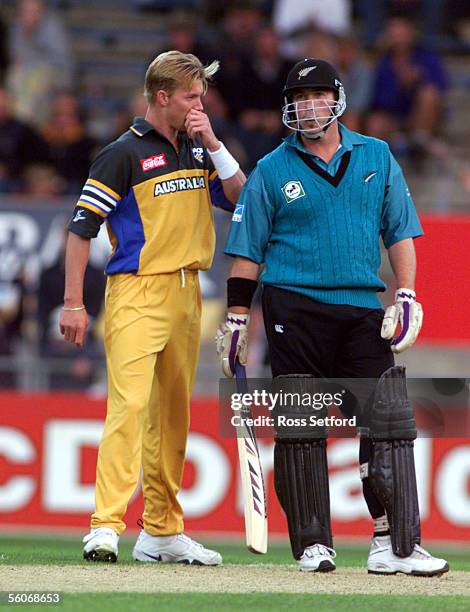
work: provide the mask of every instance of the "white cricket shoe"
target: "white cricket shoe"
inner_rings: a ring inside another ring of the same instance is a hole
[[[420,546],[416,544],[413,551],[410,556],[404,558],[398,556],[393,553],[390,536],[379,536],[374,538],[373,536],[367,564],[368,573],[375,574],[391,574],[402,573],[417,576],[439,576],[449,570],[449,566],[446,560],[434,557]]]
[[[83,539],[83,543],[85,543],[83,554],[84,559],[94,561],[101,561],[114,563],[117,561],[118,553],[118,546],[119,536],[112,528],[100,527],[102,528],[93,528]]]
[[[314,545],[307,547],[299,561],[299,567],[300,571],[309,572],[328,572],[336,570],[336,566],[333,560],[336,556],[336,553],[333,549],[320,544],[314,544]]]
[[[181,563],[183,564],[215,566],[222,564],[222,557],[218,552],[207,549],[201,544],[193,540],[184,534],[180,534],[169,536],[151,536],[142,529],[133,550],[133,558],[138,561],[147,562]]]

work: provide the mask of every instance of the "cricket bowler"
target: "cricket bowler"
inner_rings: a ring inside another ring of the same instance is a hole
[[[218,61],[204,67],[195,55],[170,51],[161,54],[149,65],[145,79],[145,95],[149,106],[145,118],[136,118],[131,128],[102,150],[95,159],[68,226],[69,233],[66,255],[66,291],[59,325],[65,340],[82,347],[87,326],[87,314],[83,299],[83,280],[91,242],[105,221],[113,249],[106,268],[107,282],[105,301],[105,346],[108,380],[107,414],[99,450],[96,475],[96,508],[91,518],[91,532],[83,539],[85,560],[115,562],[118,557],[118,539],[126,527],[123,518],[142,471],[144,506],[141,531],[132,554],[137,561],[219,565],[222,561],[220,553],[207,549],[184,534],[183,510],[176,498],[182,479],[189,424],[189,406],[199,353],[201,301],[198,272],[211,266],[215,243],[212,205],[232,210],[246,179],[237,162],[216,137],[202,105],[209,80],[218,69]]]

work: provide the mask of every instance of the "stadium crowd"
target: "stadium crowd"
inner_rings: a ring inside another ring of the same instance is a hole
[[[289,67],[301,57],[320,57],[336,65],[346,87],[348,106],[342,121],[349,127],[386,140],[410,173],[426,172],[426,160],[446,154],[445,116],[449,113],[445,98],[452,84],[446,64],[449,55],[469,53],[470,45],[459,31],[459,23],[470,17],[469,8],[454,0],[284,0],[223,3],[206,0],[132,0],[117,3],[121,9],[135,14],[146,10],[161,19],[163,36],[159,36],[151,58],[144,54],[135,70],[135,83],[140,82],[147,63],[161,51],[172,48],[193,53],[206,62],[218,58],[222,67],[205,98],[205,108],[217,133],[249,173],[259,159],[278,144],[286,131],[281,122],[281,92]],[[128,127],[134,115],[144,115],[146,106],[141,91],[129,89],[127,99],[107,97],[105,113],[95,93],[82,86],[87,74],[73,53],[80,34],[68,27],[68,14],[88,8],[72,0],[21,0],[6,3],[0,14],[0,198],[18,196],[31,202],[73,201],[87,177],[89,164],[98,150]],[[61,343],[54,334],[63,283],[63,250],[59,247],[55,261],[31,267],[28,257],[12,233],[0,243],[0,355],[11,359],[25,335],[36,340],[38,355],[62,359],[68,350],[73,366],[67,384],[89,385],[93,377],[93,361],[102,357],[93,333],[83,356]],[[99,264],[88,272],[93,304],[91,315],[99,318],[104,286]],[[0,373],[0,385],[17,384],[11,374]],[[103,47],[112,49],[115,40],[103,32]],[[463,172],[462,185],[470,185],[469,172]],[[109,0],[93,3],[94,7],[109,6]],[[119,74],[119,57],[113,70]]]

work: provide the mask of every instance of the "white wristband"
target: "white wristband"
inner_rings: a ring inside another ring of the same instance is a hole
[[[239,169],[239,164],[226,148],[223,143],[220,142],[220,148],[215,151],[207,151],[212,161],[220,179],[223,180],[229,179],[235,175]]]

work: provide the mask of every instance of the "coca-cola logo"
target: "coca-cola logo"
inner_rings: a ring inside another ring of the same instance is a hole
[[[166,156],[165,158],[165,153],[161,153],[145,159],[140,160],[143,172],[146,172],[153,169],[167,165]]]

